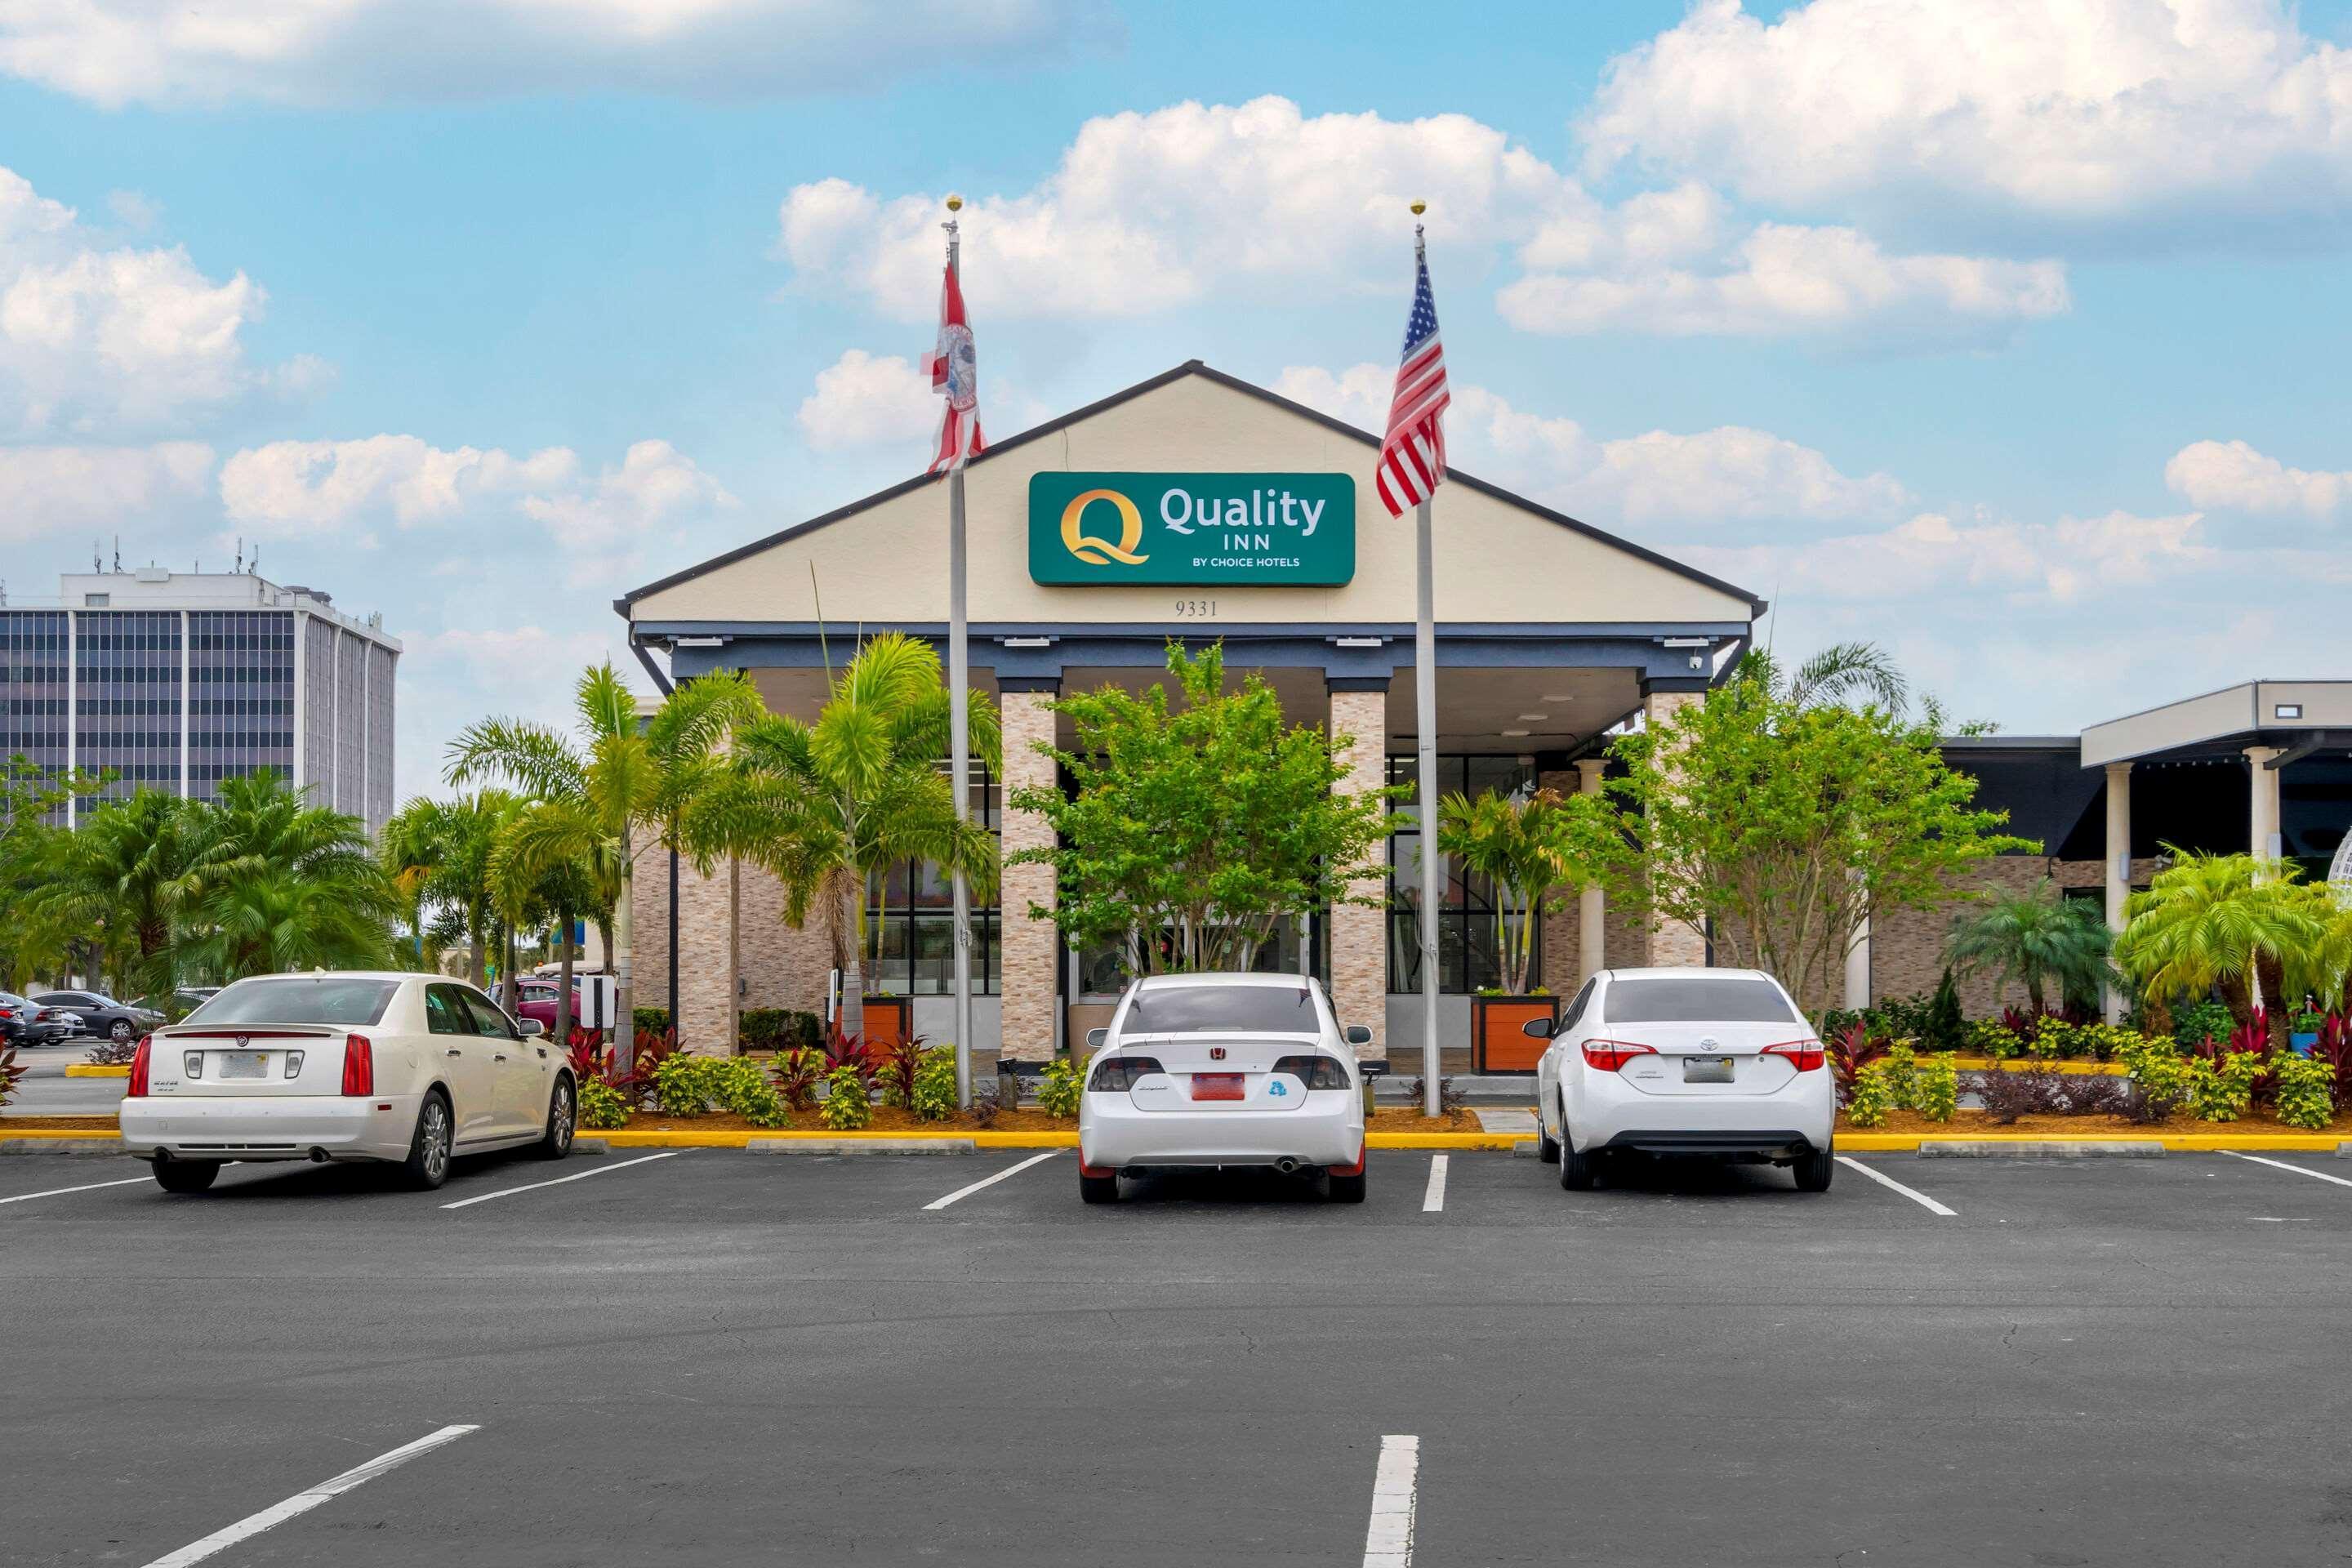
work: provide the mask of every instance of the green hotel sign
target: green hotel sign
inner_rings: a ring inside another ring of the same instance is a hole
[[[1029,563],[1032,580],[1045,584],[1156,584],[1336,585],[1350,581],[1355,566],[1356,485],[1351,475],[1333,473],[1199,473],[1038,472],[1030,480],[1028,517]]]

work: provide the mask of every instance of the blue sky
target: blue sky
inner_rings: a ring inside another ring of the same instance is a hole
[[[1136,5],[1093,0],[869,7],[829,0],[342,0],[321,8],[240,0],[124,29],[131,0],[79,5],[0,9],[0,576],[35,595],[117,532],[127,560],[225,564],[236,537],[259,541],[267,575],[324,585],[404,637],[401,791],[426,790],[447,735],[485,712],[561,713],[560,673],[617,645],[614,593],[906,476],[920,462],[934,405],[913,381],[937,288],[936,197],[967,195],[967,265],[991,427],[1009,431],[1194,356],[1368,423],[1383,404],[1409,279],[1403,196],[1423,195],[1457,399],[1448,434],[1458,463],[1772,596],[1781,647],[1882,639],[1958,712],[2051,731],[2249,676],[2347,672],[2343,531],[2352,514],[2345,257],[2352,237],[2352,23],[2347,6],[2247,0],[1815,0],[1795,6],[1487,5],[1442,21],[1407,5]]]

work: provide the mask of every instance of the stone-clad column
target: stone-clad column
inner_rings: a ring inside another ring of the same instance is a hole
[[[740,1014],[739,866],[733,859],[718,863],[709,877],[698,874],[690,859],[680,866],[678,900],[678,1037],[680,1048],[695,1055],[729,1057],[736,1051]],[[642,966],[635,972],[642,976],[635,1005],[667,1005],[667,977]],[[649,871],[667,881],[667,854],[646,857],[637,867],[641,885]]]
[[[1032,903],[1049,910],[1055,905],[1055,877],[1050,865],[1007,865],[1003,868],[1000,898],[1002,1025],[1001,1059],[1043,1064],[1054,1056],[1055,1008],[1059,1005],[1056,968],[1063,947],[1051,919],[1031,919]],[[999,678],[1004,805],[1001,815],[1003,850],[1006,857],[1024,848],[1052,847],[1055,839],[1048,820],[1040,814],[1014,810],[1009,803],[1013,792],[1025,787],[1055,788],[1057,781],[1055,763],[1035,748],[1055,741],[1055,715],[1048,706],[1059,690],[1055,678]]]
[[[1341,905],[1329,911],[1330,1000],[1341,1025],[1365,1025],[1372,1033],[1371,1042],[1356,1047],[1360,1058],[1381,1058],[1387,1055],[1388,932],[1385,866],[1390,846],[1383,839],[1371,857],[1383,869],[1381,874],[1357,880],[1352,890],[1381,900],[1376,906]],[[1335,787],[1343,792],[1359,793],[1383,788],[1386,783],[1387,696],[1389,679],[1382,677],[1329,677],[1329,734],[1349,740],[1340,758],[1347,771]]]
[[[1680,921],[1660,920],[1654,915],[1648,922],[1647,962],[1652,966],[1704,966],[1706,963],[1706,943],[1702,934]],[[1666,689],[1643,683],[1644,722],[1654,729],[1681,709],[1704,700],[1704,689]]]
[[[2267,765],[2283,752],[2284,748],[2258,744],[2243,748],[2250,770],[2250,851],[2257,859],[2277,858],[2283,854],[2281,833],[2281,771]]]
[[[1605,968],[1606,902],[1604,889],[1596,881],[1583,885],[1579,894],[1579,960],[1578,988]],[[1602,792],[1606,765],[1605,757],[1580,758],[1575,763],[1580,775],[1580,794],[1597,796]]]
[[[2130,890],[2131,803],[2131,762],[2126,761],[2105,764],[2105,910],[2110,931],[2119,935],[2125,925],[2125,903]],[[2102,1004],[2105,1021],[2112,1025],[2121,1024],[2126,999],[2120,987],[2105,986]]]

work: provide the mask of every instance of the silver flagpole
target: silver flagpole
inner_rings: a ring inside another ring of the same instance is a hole
[[[966,590],[965,475],[961,451],[958,453],[950,471],[949,586],[950,590],[949,679],[950,692],[950,765],[956,820],[960,827],[969,819],[970,772],[968,698],[969,659]],[[956,1091],[960,1109],[971,1105],[971,952],[970,886],[961,865],[952,870],[953,1016]],[[960,276],[960,237],[958,223],[952,216],[946,224],[949,269]],[[946,201],[951,215],[960,210],[961,198],[951,195]]]
[[[1420,931],[1423,1006],[1424,1112],[1433,1118],[1440,1113],[1439,984],[1442,858],[1437,849],[1437,805],[1436,723],[1432,501],[1425,496],[1416,505],[1417,616],[1415,635],[1419,841],[1423,868]],[[1425,245],[1421,224],[1415,223],[1416,279],[1425,260]],[[1423,204],[1413,204],[1417,218]]]

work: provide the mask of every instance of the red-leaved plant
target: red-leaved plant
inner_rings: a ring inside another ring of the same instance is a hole
[[[17,1062],[17,1049],[14,1045],[0,1049],[0,1105],[5,1105],[14,1096],[17,1081],[26,1069]]]
[[[2352,1096],[2352,1019],[2343,1014],[2331,1012],[2323,1019],[2312,1054],[2315,1058],[2327,1062],[2335,1072],[2334,1102],[2339,1107],[2352,1102],[2347,1096]]]
[[[863,1036],[845,1036],[837,1027],[832,1032],[824,1049],[827,1076],[844,1067],[852,1068],[870,1091],[877,1071],[877,1064],[873,1048]]]
[[[1857,1073],[1874,1060],[1887,1053],[1888,1044],[1883,1037],[1874,1037],[1866,1024],[1859,1020],[1840,1030],[1832,1032],[1826,1044],[1841,1107],[1851,1102]]]
[[[871,1079],[883,1090],[883,1104],[902,1107],[910,1106],[914,1085],[921,1065],[925,1037],[918,1034],[881,1044]]]
[[[815,1085],[825,1076],[827,1057],[812,1046],[795,1045],[779,1048],[770,1065],[770,1076],[789,1108],[803,1111],[816,1109]]]

